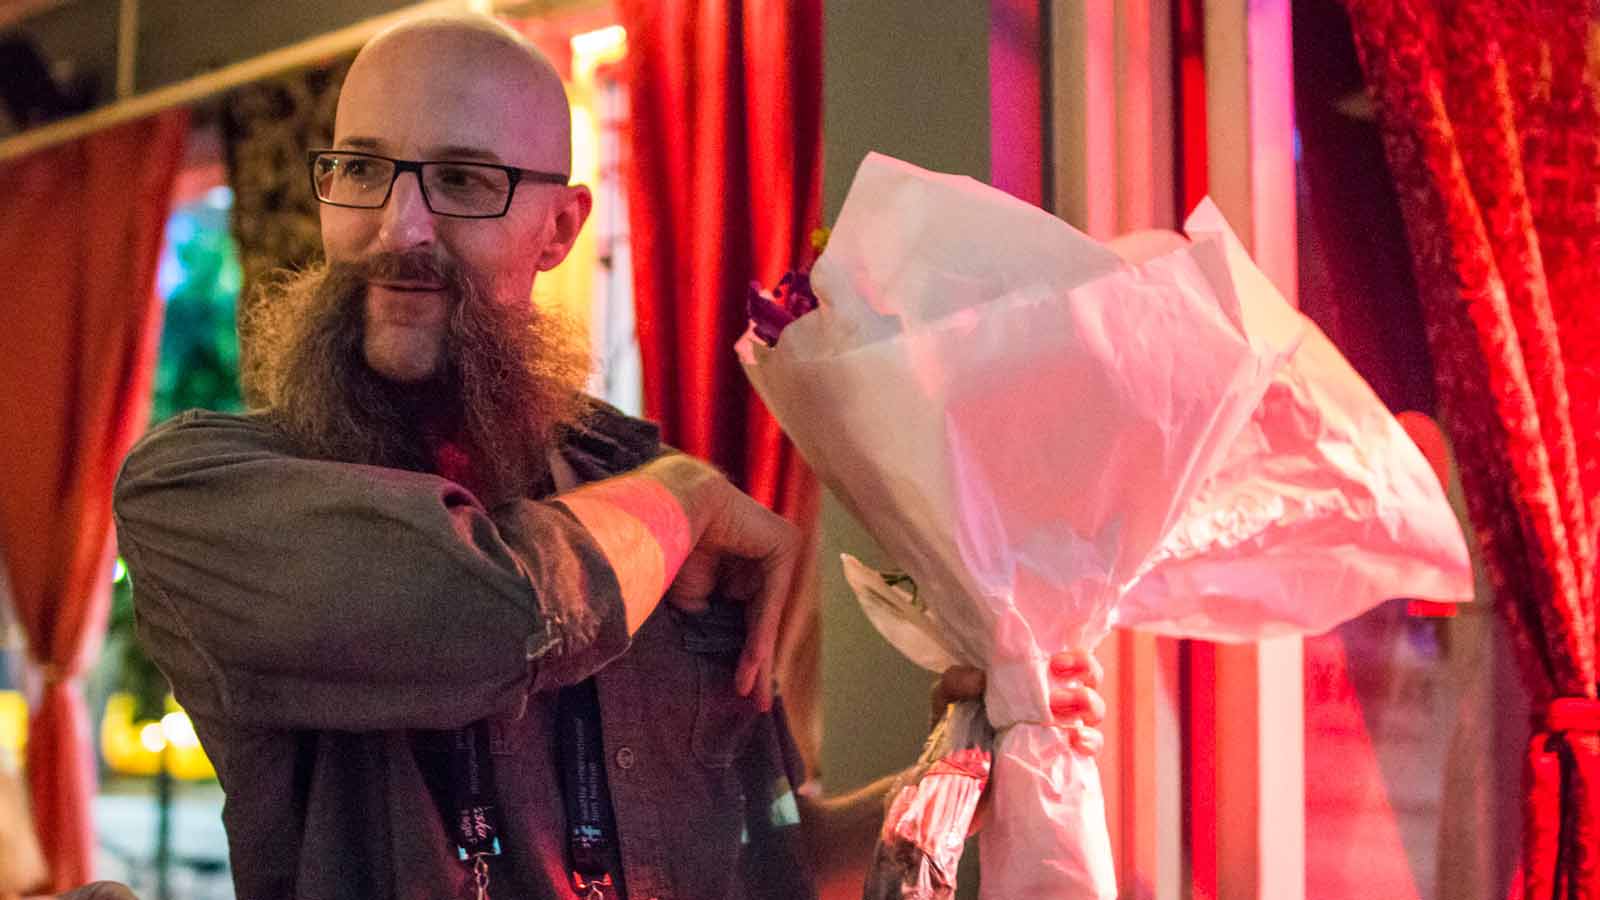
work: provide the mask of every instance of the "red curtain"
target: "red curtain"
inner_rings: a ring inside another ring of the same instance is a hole
[[[770,287],[788,270],[809,262],[809,234],[819,223],[821,174],[822,0],[622,0],[619,13],[630,38],[626,64],[630,95],[627,179],[646,413],[661,424],[667,442],[722,467],[742,487],[814,536],[818,502],[814,479],[741,373],[732,347],[746,327],[746,289],[752,279]],[[798,611],[781,639],[783,694],[803,749],[813,762],[818,741],[817,692],[817,611],[814,586],[809,575],[794,595]]]
[[[1529,898],[1600,898],[1600,705],[1597,701],[1595,565],[1600,504],[1600,94],[1587,48],[1598,45],[1588,0],[1346,0],[1367,82],[1377,104],[1389,164],[1399,190],[1432,353],[1443,422],[1456,449],[1471,516],[1499,607],[1512,624],[1526,681],[1540,711],[1528,750],[1522,887]]]
[[[0,505],[0,535],[10,567],[13,597],[32,663],[42,675],[43,691],[32,712],[26,759],[34,820],[51,870],[51,889],[58,891],[89,880],[93,845],[90,811],[95,779],[93,746],[77,678],[93,659],[108,611],[112,485],[123,456],[145,426],[159,317],[153,286],[172,184],[182,158],[188,117],[180,111],[116,127],[67,145],[39,152],[0,166],[0,260],[5,260],[5,352],[0,354]]]

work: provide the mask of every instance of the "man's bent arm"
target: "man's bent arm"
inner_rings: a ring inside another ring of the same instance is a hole
[[[859,897],[871,863],[874,849],[884,818],[887,794],[900,775],[889,775],[847,794],[836,797],[802,796],[798,804],[814,874],[822,898]]]
[[[678,497],[654,478],[617,478],[587,485],[559,496],[559,501],[584,525],[609,560],[631,560],[630,566],[617,568],[620,591],[626,612],[628,634],[632,635],[659,603],[691,548],[694,538],[690,519]]]
[[[308,727],[353,730],[448,727],[515,710],[530,686],[530,666],[561,672],[560,683],[585,677],[626,648],[629,622],[645,610],[626,611],[619,585],[639,582],[613,538],[598,539],[562,504],[517,500],[487,512],[462,487],[427,474],[298,458],[281,434],[251,419],[198,413],[157,428],[131,453],[115,491],[119,540],[133,574],[141,635],[186,705],[199,714],[259,727]],[[662,552],[646,566],[668,581],[680,560]]]

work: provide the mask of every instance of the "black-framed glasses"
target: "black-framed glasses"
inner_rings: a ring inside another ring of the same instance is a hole
[[[435,214],[463,218],[494,218],[507,214],[516,186],[522,181],[567,185],[568,175],[479,162],[402,160],[364,152],[335,150],[309,150],[308,163],[313,187],[319,202],[335,206],[371,210],[385,206],[400,173],[415,172],[426,207]]]

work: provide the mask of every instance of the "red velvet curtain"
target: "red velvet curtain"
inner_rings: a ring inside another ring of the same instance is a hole
[[[0,260],[5,260],[5,350],[0,359],[0,535],[10,567],[13,597],[32,663],[42,675],[43,691],[32,711],[26,761],[34,820],[50,867],[52,891],[88,881],[94,842],[89,809],[95,783],[93,744],[77,679],[94,656],[108,611],[111,549],[111,488],[123,456],[145,426],[159,319],[155,275],[173,180],[182,159],[188,116],[179,111],[125,125],[0,166]]]
[[[821,174],[822,0],[622,0],[619,12],[630,39],[626,64],[630,95],[627,179],[646,413],[661,424],[667,442],[722,467],[740,486],[814,535],[818,503],[814,479],[744,378],[732,347],[746,327],[746,288],[752,280],[773,286],[785,271],[809,262],[809,234],[819,223]],[[803,749],[814,762],[817,744],[817,610],[813,580],[808,576],[796,591],[797,613],[781,638],[783,693]]]
[[[1347,0],[1357,45],[1378,112],[1390,168],[1398,186],[1433,357],[1442,418],[1456,450],[1473,522],[1500,608],[1512,624],[1525,677],[1539,710],[1529,749],[1522,887],[1529,898],[1600,898],[1600,705],[1597,701],[1596,551],[1600,514],[1600,91],[1588,48],[1599,46],[1588,0]]]

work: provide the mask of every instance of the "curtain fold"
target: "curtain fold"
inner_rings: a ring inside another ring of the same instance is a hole
[[[770,287],[788,270],[810,262],[809,234],[819,223],[821,177],[822,3],[813,0],[622,0],[618,11],[630,37],[626,66],[630,95],[627,171],[638,328],[643,363],[645,414],[661,423],[666,441],[721,467],[751,495],[790,518],[815,540],[819,500],[815,480],[740,372],[733,345],[746,326],[746,288],[752,279]],[[813,573],[809,564],[793,599],[798,609],[780,639],[780,669],[785,701],[808,763],[815,764],[821,718],[816,715],[819,626]]]
[[[174,178],[183,158],[188,114],[177,111],[115,127],[64,146],[29,155],[0,168],[0,258],[12,261],[5,296],[6,352],[0,355],[0,439],[7,461],[0,469],[0,535],[10,564],[15,608],[43,688],[32,710],[26,761],[35,824],[50,868],[53,891],[89,880],[93,846],[90,807],[95,782],[93,744],[77,679],[95,655],[108,613],[111,554],[111,489],[123,456],[146,425],[159,319],[155,277]]]
[[[1358,51],[1379,115],[1390,169],[1398,186],[1433,358],[1442,418],[1457,453],[1470,514],[1499,608],[1511,624],[1525,681],[1539,710],[1528,749],[1522,891],[1530,898],[1600,898],[1600,704],[1597,700],[1595,571],[1600,510],[1600,92],[1589,48],[1600,48],[1590,5],[1582,0],[1347,0]]]

